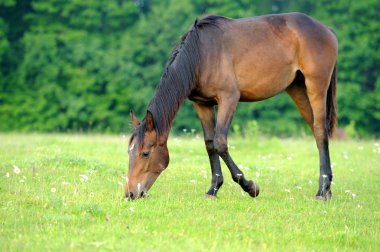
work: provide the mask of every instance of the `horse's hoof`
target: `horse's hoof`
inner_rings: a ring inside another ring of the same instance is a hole
[[[216,195],[214,195],[206,194],[205,197],[206,201],[208,199],[216,199],[217,198]]]
[[[324,195],[316,195],[315,198],[316,200],[323,201],[327,201],[331,199],[332,195],[331,190],[329,191]]]
[[[252,181],[250,181],[250,184],[248,192],[251,197],[257,197],[259,194],[260,190],[259,186]]]

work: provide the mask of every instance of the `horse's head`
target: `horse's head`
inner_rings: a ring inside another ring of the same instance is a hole
[[[144,121],[140,124],[133,112],[131,111],[130,116],[131,114],[132,123],[135,129],[130,139],[128,148],[129,160],[129,169],[125,192],[127,199],[135,199],[144,196],[161,173],[168,165],[169,161],[169,153],[167,148],[166,139],[162,139],[158,136],[154,125],[155,125],[152,114],[148,111]]]

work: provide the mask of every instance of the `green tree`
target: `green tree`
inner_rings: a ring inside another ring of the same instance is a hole
[[[1,0],[0,5],[0,130],[37,131],[107,131],[114,132],[127,131],[129,110],[134,109],[141,119],[145,114],[145,110],[161,77],[172,50],[197,17],[211,13],[235,18],[291,11],[303,12],[332,27],[336,32],[340,46],[338,65],[338,101],[340,125],[361,136],[380,135],[380,74],[378,70],[380,66],[380,4],[378,0],[369,0],[362,2],[349,1],[275,0],[261,1],[239,0],[189,0],[181,1],[167,0],[159,1],[137,0],[84,1],[72,0]],[[239,104],[233,124],[244,131],[251,120],[257,120],[261,132],[282,135],[289,135],[308,130],[289,97],[285,94],[281,94],[264,102]],[[186,101],[174,124],[174,130],[178,132],[185,128],[201,128],[190,101]]]

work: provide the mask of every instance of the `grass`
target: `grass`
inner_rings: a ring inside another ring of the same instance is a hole
[[[123,189],[119,184],[124,183],[128,165],[127,146],[129,138],[124,136],[76,135],[0,134],[0,251],[91,251],[96,250],[113,251],[313,251],[378,251],[380,246],[380,147],[377,141],[354,141],[332,142],[330,146],[334,172],[333,199],[328,202],[315,201],[319,171],[317,153],[313,139],[263,139],[256,143],[241,139],[230,139],[230,153],[249,179],[253,179],[260,185],[261,191],[259,198],[252,199],[231,180],[228,170],[223,166],[225,183],[219,192],[218,199],[205,200],[204,195],[210,184],[210,169],[202,138],[196,137],[171,137],[169,143],[171,162],[168,168],[153,185],[148,199],[126,202],[123,198]]]

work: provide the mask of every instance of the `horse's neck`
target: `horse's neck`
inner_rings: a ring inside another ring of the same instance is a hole
[[[172,124],[177,113],[182,105],[184,101],[189,95],[191,91],[191,88],[182,88],[182,86],[175,86],[170,83],[166,82],[164,83],[160,83],[160,85],[157,89],[149,105],[148,110],[153,114],[155,122],[155,126],[158,134],[162,136],[167,140]]]
[[[155,124],[158,135],[164,134],[168,135],[174,119],[179,109],[185,100],[190,94],[194,87],[197,77],[197,70],[199,63],[200,53],[197,45],[198,37],[194,35],[188,35],[175,50],[171,59],[167,67],[166,68],[162,78],[150,103],[148,110],[152,113],[155,120]]]

